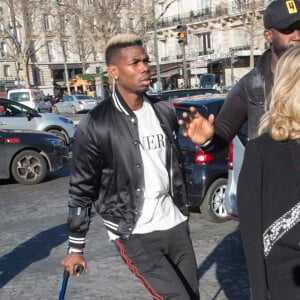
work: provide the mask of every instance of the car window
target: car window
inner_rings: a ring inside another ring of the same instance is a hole
[[[71,97],[69,96],[68,96],[64,98],[63,101],[63,102],[68,103],[66,102],[72,101]]]
[[[93,99],[89,96],[83,95],[76,95],[75,97],[78,99]]]
[[[24,117],[26,114],[27,110],[24,108],[19,107],[19,106],[8,103],[4,103],[0,105],[4,108],[2,110],[1,117]]]
[[[182,117],[183,112],[190,112],[189,107],[191,106],[177,106],[176,108],[178,119],[183,119],[183,115]],[[207,106],[203,105],[197,107],[198,112],[203,116],[207,118],[208,116],[208,110]],[[178,134],[180,135],[178,136],[182,136],[182,130],[184,129],[183,126],[180,126]]]
[[[39,91],[35,91],[33,92],[34,96],[34,99],[38,101],[41,101],[42,97],[40,92]]]
[[[208,107],[208,115],[212,114],[216,117],[218,114],[223,103],[213,102],[215,103],[211,103],[207,105]]]
[[[9,99],[16,101],[30,101],[30,96],[28,92],[13,92],[9,94]]]

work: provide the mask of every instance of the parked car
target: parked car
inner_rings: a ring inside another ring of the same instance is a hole
[[[52,104],[43,93],[41,90],[37,89],[11,89],[13,90],[9,90],[7,94],[7,98],[18,102],[38,111],[39,112],[52,112]]]
[[[72,120],[63,116],[47,113],[40,113],[35,110],[28,107],[22,104],[8,99],[0,98],[0,129],[14,129],[35,130],[44,131],[61,137],[66,145],[69,145],[73,143],[74,136],[75,132],[75,127]]]
[[[156,98],[158,98],[162,100],[171,101],[171,102],[175,99],[181,97],[188,97],[196,95],[205,95],[216,94],[220,93],[215,89],[209,88],[197,88],[193,89],[186,89],[170,90],[162,91],[161,93],[157,93],[149,91],[147,94],[151,97],[152,96]]]
[[[79,112],[88,111],[93,109],[97,104],[97,100],[94,99],[89,96],[85,95],[70,95],[66,96],[60,101],[53,105],[53,112],[58,114],[65,113],[70,113],[75,114]]]
[[[18,182],[26,185],[39,183],[44,180],[48,171],[54,171],[63,168],[66,164],[68,156],[68,149],[64,144],[62,139],[56,136],[42,132],[34,131],[10,130],[0,130],[0,179],[6,179],[13,178]]]
[[[243,125],[238,135],[236,135],[232,141],[229,146],[228,167],[228,182],[225,194],[225,207],[228,215],[233,219],[238,219],[238,211],[237,194],[236,196],[237,190],[237,186],[239,174],[242,166],[244,155],[245,147],[248,140],[248,136],[247,133],[248,129],[248,125],[247,120]]]
[[[228,172],[228,148],[218,151],[213,151],[210,153],[205,153],[201,150],[200,146],[195,144],[182,135],[182,126],[178,135],[178,139],[183,155],[189,204],[192,210],[199,210],[207,220],[214,222],[224,222],[230,219],[226,212],[224,203]],[[205,118],[210,114],[217,116],[224,102],[225,97],[217,98],[218,95],[214,95],[214,98],[206,100],[198,100],[184,101],[173,103],[176,107],[178,118],[182,120],[182,113],[189,110],[189,106],[194,106]],[[197,95],[192,98],[197,98]]]

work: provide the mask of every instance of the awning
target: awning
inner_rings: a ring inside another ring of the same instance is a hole
[[[70,69],[81,69],[82,67],[82,65],[81,64],[73,63],[65,63],[67,64],[67,68]],[[64,64],[62,63],[60,64],[49,64],[49,68],[53,70],[62,69],[64,69]]]
[[[165,78],[170,77],[174,75],[179,74],[179,69],[181,69],[177,67],[175,68],[174,68],[166,70],[161,70],[160,73],[161,78]],[[151,78],[155,79],[156,78],[157,78],[156,72]]]

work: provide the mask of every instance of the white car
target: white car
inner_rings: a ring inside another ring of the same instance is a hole
[[[63,139],[65,145],[69,145],[73,143],[75,131],[76,128],[71,119],[61,116],[49,113],[40,113],[37,111],[17,102],[7,99],[0,98],[0,130],[8,129],[33,130],[44,131],[58,136]]]
[[[238,180],[243,161],[245,148],[248,138],[247,132],[248,130],[248,124],[249,123],[245,122],[242,127],[238,135],[236,135],[230,144],[229,148],[228,161],[228,181],[225,193],[225,208],[229,216],[233,219],[238,220],[239,215],[238,212],[237,189]]]
[[[51,103],[46,97],[41,90],[37,89],[11,89],[13,90],[9,90],[7,94],[7,98],[18,102],[38,111],[39,112],[52,112],[52,105]]]
[[[70,113],[75,114],[79,112],[87,111],[91,110],[97,105],[97,101],[89,96],[79,94],[81,95],[72,95],[66,96],[60,101],[53,106],[53,112],[58,114],[65,113]]]

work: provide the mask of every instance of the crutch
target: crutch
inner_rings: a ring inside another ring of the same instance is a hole
[[[65,268],[64,270],[62,282],[61,288],[59,296],[59,300],[64,300],[64,298],[67,286],[68,280],[70,275],[68,271]],[[74,273],[81,273],[83,270],[83,266],[80,264],[76,264],[74,267]]]

